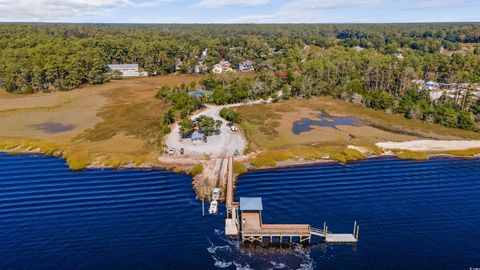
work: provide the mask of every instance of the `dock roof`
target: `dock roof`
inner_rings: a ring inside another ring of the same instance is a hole
[[[240,210],[243,211],[262,211],[263,209],[262,201],[261,197],[240,197]]]

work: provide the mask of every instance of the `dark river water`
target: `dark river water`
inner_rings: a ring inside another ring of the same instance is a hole
[[[311,247],[275,248],[266,249],[242,248],[236,240],[227,239],[223,236],[225,208],[221,207],[218,216],[201,216],[201,203],[195,199],[190,177],[159,170],[87,170],[80,172],[71,172],[62,159],[38,156],[0,154],[0,269],[261,269],[466,269],[480,267],[480,159],[467,160],[439,158],[424,162],[397,160],[392,158],[365,160],[344,165],[328,164],[304,167],[251,172],[239,178],[236,196],[262,196],[264,206],[263,218],[266,223],[307,223],[320,228],[326,220],[331,231],[340,233],[351,232],[356,219],[360,226],[359,243],[354,245],[334,245],[321,243],[317,238]]]

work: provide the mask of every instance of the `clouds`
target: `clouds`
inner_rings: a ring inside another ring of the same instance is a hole
[[[471,21],[478,16],[480,5],[480,0],[328,0],[0,0],[0,21],[37,21],[60,22],[130,22],[155,23],[159,22],[176,23],[230,23],[234,22],[247,23],[313,23],[336,22],[340,23],[351,22],[395,22],[418,21],[459,21],[466,20]]]
[[[270,2],[270,0],[201,0],[201,1],[193,5],[196,7],[208,7],[212,8],[219,7],[232,6],[236,5],[245,6],[255,6],[262,5],[266,4]]]
[[[281,22],[290,23],[364,23],[372,22],[373,23],[382,22],[417,22],[462,21],[475,21],[470,18],[478,18],[473,12],[472,6],[480,8],[480,0],[405,0],[401,1],[395,0],[290,0],[268,13],[258,14],[250,14],[234,18],[231,22],[250,23],[277,23]],[[460,10],[466,12],[454,12]]]
[[[128,7],[145,8],[158,6],[168,0],[146,1],[118,0],[31,0],[0,0],[0,21],[68,21],[72,19],[83,17],[93,17],[105,15],[108,10]]]
[[[351,6],[366,5],[377,4],[382,2],[382,0],[297,0],[291,2],[284,6],[284,10],[293,9],[331,9]]]

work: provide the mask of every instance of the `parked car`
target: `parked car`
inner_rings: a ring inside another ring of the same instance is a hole
[[[168,154],[170,155],[174,155],[176,152],[175,148],[171,148],[168,150]]]
[[[180,150],[180,154],[183,155],[184,153],[184,148],[181,148]]]
[[[235,132],[239,130],[238,129],[235,125],[233,125],[230,127],[231,131]]]

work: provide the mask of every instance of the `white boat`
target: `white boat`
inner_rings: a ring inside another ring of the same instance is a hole
[[[220,189],[218,188],[214,188],[212,191],[212,200],[216,200],[215,201],[220,199]]]
[[[213,214],[217,214],[218,208],[218,202],[215,200],[214,200],[210,203],[209,212],[209,213],[213,215]]]

